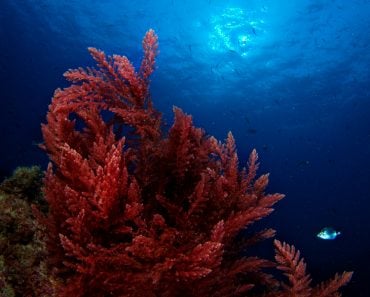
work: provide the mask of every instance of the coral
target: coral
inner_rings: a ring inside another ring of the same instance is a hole
[[[48,282],[46,263],[42,260],[46,253],[42,238],[43,231],[40,225],[36,221],[32,211],[31,204],[38,205],[40,209],[45,208],[45,203],[42,203],[41,184],[42,186],[42,172],[38,166],[29,168],[23,167],[17,168],[14,172],[13,176],[3,181],[0,187],[0,296],[4,297],[17,296],[51,296],[49,290],[46,290]]]
[[[3,181],[1,185],[0,184],[0,189],[3,193],[15,195],[22,199],[30,202],[41,203],[44,201],[40,190],[42,185],[42,178],[43,174],[39,166],[34,166],[29,168],[27,167],[19,167],[14,170],[13,175],[9,178]]]
[[[192,125],[192,117],[174,107],[175,120],[172,128],[166,133],[162,131],[161,115],[154,108],[149,95],[149,78],[154,69],[157,50],[157,37],[152,29],[143,38],[144,57],[138,72],[126,57],[116,56],[108,57],[101,51],[89,47],[90,54],[97,62],[98,68],[68,70],[64,76],[72,83],[70,87],[55,92],[47,117],[47,123],[42,126],[44,146],[51,160],[46,173],[44,190],[49,209],[47,216],[39,215],[39,220],[46,228],[48,237],[47,244],[49,264],[54,277],[59,278],[57,296],[233,296],[249,294],[255,295],[262,291],[279,293],[278,283],[264,268],[276,267],[274,262],[254,257],[240,256],[249,246],[274,235],[273,229],[262,230],[251,237],[240,236],[240,232],[273,211],[272,206],[284,196],[282,194],[265,194],[269,174],[256,177],[258,166],[256,150],[252,151],[246,168],[240,170],[233,135],[229,133],[224,144]]]

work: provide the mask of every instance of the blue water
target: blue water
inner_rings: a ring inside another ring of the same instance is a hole
[[[35,145],[41,141],[40,123],[44,121],[47,108],[55,88],[67,86],[61,74],[69,68],[94,65],[86,49],[90,45],[110,53],[124,54],[137,64],[141,58],[141,38],[150,27],[159,35],[160,52],[157,62],[157,69],[152,78],[151,91],[155,106],[162,112],[168,124],[173,121],[172,106],[176,105],[194,116],[194,123],[220,139],[224,139],[230,129],[234,133],[242,165],[254,147],[259,153],[261,164],[260,173],[270,172],[271,182],[268,191],[286,193],[286,198],[277,205],[275,213],[260,223],[277,229],[277,238],[293,244],[300,249],[308,264],[308,270],[317,281],[333,276],[335,272],[355,270],[353,280],[344,290],[346,296],[370,296],[370,289],[367,283],[370,272],[370,199],[370,0],[261,1],[171,0],[104,0],[65,1],[57,0],[0,0],[0,178],[8,176],[16,166],[40,164],[44,167],[48,159]],[[341,235],[333,241],[320,240],[315,235],[326,225],[341,230]]]

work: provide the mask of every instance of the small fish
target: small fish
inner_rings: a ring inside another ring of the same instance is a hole
[[[336,239],[337,236],[341,234],[341,232],[337,231],[334,229],[330,227],[324,227],[317,235],[317,237],[324,240],[332,240]]]
[[[253,128],[248,128],[247,131],[247,133],[252,134],[256,134],[257,133],[257,129]]]

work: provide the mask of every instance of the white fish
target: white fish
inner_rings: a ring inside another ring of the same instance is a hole
[[[324,240],[332,240],[336,239],[337,236],[341,234],[341,232],[339,231],[337,231],[333,228],[329,227],[324,227],[317,235],[317,237]]]

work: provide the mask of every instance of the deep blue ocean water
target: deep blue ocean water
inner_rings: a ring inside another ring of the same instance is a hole
[[[370,135],[370,0],[237,1],[215,0],[134,0],[79,0],[0,0],[0,178],[8,177],[16,166],[40,164],[46,167],[47,157],[35,144],[41,142],[40,123],[44,121],[47,107],[56,88],[68,86],[61,74],[69,68],[95,65],[87,51],[88,45],[99,48],[110,54],[121,54],[127,56],[138,65],[142,55],[141,40],[147,30],[152,27],[158,35],[160,52],[151,85],[152,99],[170,126],[173,118],[172,106],[176,105],[192,115],[195,123],[222,141],[231,130],[236,139],[241,165],[245,163],[251,150],[256,147],[261,161],[260,173],[271,172],[269,191],[285,193],[287,197],[277,205],[274,213],[259,224],[275,228],[279,239],[295,245],[302,253],[308,264],[308,270],[316,281],[320,281],[344,270],[355,270],[353,280],[344,290],[344,296],[370,296]],[[327,225],[343,232],[335,241],[325,241],[317,238],[316,234]]]

